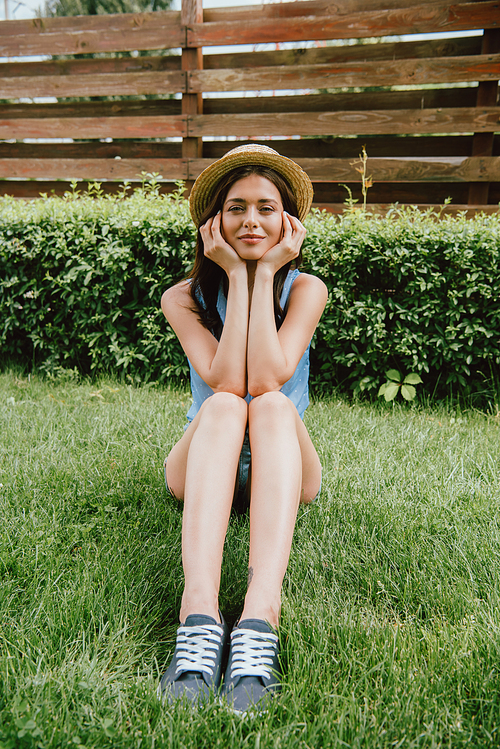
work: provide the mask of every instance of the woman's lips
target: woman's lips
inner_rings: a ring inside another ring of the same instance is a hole
[[[253,235],[247,234],[249,235],[243,235],[237,238],[241,241],[248,244],[256,244],[264,239],[265,237],[258,235]]]

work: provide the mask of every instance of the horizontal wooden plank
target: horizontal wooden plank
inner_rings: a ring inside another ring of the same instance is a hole
[[[421,160],[425,157],[467,157],[471,155],[472,135],[468,136],[380,136],[353,138],[310,138],[299,140],[293,139],[272,141],[273,147],[282,154],[297,161],[309,158],[318,159],[357,159],[364,145],[370,158],[379,157],[417,158]],[[35,158],[39,159],[68,158],[113,158],[117,156],[124,158],[145,158],[149,159],[181,158],[182,142],[164,142],[141,140],[116,140],[111,142],[89,141],[37,143],[39,142],[0,142],[0,158]],[[203,142],[203,154],[207,164],[223,155],[234,146],[234,141],[217,141]],[[500,135],[494,140],[493,155],[500,156]]]
[[[187,134],[187,125],[185,115],[150,118],[133,117],[69,118],[62,120],[55,118],[48,118],[37,120],[26,119],[6,120],[0,120],[0,139],[50,138],[160,138],[180,136],[184,138]]]
[[[93,31],[102,32],[111,29],[117,33],[126,33],[131,30],[144,31],[156,30],[158,26],[171,27],[180,26],[181,18],[180,11],[168,11],[93,15],[38,17],[26,19],[1,21],[0,26],[0,37],[23,36],[39,37],[44,35],[58,32],[87,31]]]
[[[468,199],[468,183],[439,183],[435,182],[409,183],[388,183],[374,182],[373,186],[368,190],[368,203],[386,203],[426,203],[443,204],[448,198],[455,203],[466,203]],[[354,199],[362,201],[361,185],[360,180],[345,183],[337,182],[313,182],[314,192],[314,200],[318,202],[345,202],[349,196],[346,186],[350,189]]]
[[[493,215],[499,212],[498,206],[492,205],[469,206],[465,204],[455,205],[436,205],[428,203],[413,204],[409,205],[413,205],[419,212],[428,212],[429,210],[436,214],[454,216],[465,214],[466,218],[472,218],[475,214],[483,213]],[[313,202],[313,207],[334,214],[341,215],[347,210],[345,203],[319,203]],[[389,211],[394,212],[394,204],[390,203],[377,203],[368,205],[369,212],[378,215],[386,215]],[[353,210],[356,212],[362,210],[362,205],[356,205]],[[403,207],[409,204],[401,204]]]
[[[185,92],[186,86],[186,73],[179,71],[164,71],[166,72],[103,74],[76,76],[47,76],[4,78],[0,78],[0,98],[61,97],[114,96],[136,96],[152,94],[161,95]]]
[[[440,59],[386,61],[383,65],[378,62],[363,62],[335,63],[315,65],[276,66],[266,68],[192,71],[188,73],[188,93],[266,90],[325,89],[348,87],[363,87],[409,85],[500,80],[500,54],[492,54]]]
[[[138,179],[142,173],[155,172],[167,180],[184,179],[195,179],[212,161],[207,159],[157,158],[54,158],[49,160],[42,158],[12,158],[1,156],[0,161],[0,179],[78,179],[109,180]],[[500,157],[470,158],[430,158],[424,159],[368,158],[368,172],[379,190],[383,183],[459,183],[500,181]],[[356,183],[360,181],[358,161],[343,159],[306,159],[296,159],[314,182]]]
[[[474,29],[497,28],[500,23],[500,6],[497,0],[486,0],[482,2],[447,4],[441,3],[420,5],[409,8],[383,9],[358,12],[345,16],[335,15],[320,16],[316,15],[276,19],[272,24],[265,18],[256,16],[242,24],[241,20],[194,24],[188,27],[187,42],[190,47],[297,41],[377,37],[393,35],[424,33],[441,33]]]
[[[356,60],[366,61],[371,60],[395,60],[413,58],[427,58],[454,57],[481,54],[481,36],[464,37],[424,40],[413,42],[378,42],[365,44],[313,46],[279,50],[260,50],[256,52],[235,52],[224,54],[205,54],[203,58],[203,66],[205,70],[236,68],[250,68],[283,65],[306,65],[348,62]],[[151,58],[141,58],[146,60]]]
[[[0,158],[21,159],[53,159],[58,158],[69,159],[73,158],[86,160],[91,159],[113,159],[117,157],[124,159],[180,159],[182,155],[182,142],[155,142],[142,140],[136,141],[120,140],[111,142],[95,141],[88,141],[39,143],[35,142],[16,142],[10,143],[0,142]]]
[[[411,157],[418,158],[431,156],[435,157],[454,156],[469,157],[471,153],[473,136],[399,136],[363,136],[358,138],[344,137],[273,140],[272,145],[278,152],[297,161],[306,158],[347,158],[351,160],[357,159],[364,145],[369,157]],[[203,158],[214,160],[221,157],[233,146],[235,142],[218,141],[203,141]],[[493,155],[500,156],[500,136],[495,137]],[[238,141],[242,144],[246,141]]]
[[[35,119],[83,117],[114,117],[127,116],[154,117],[166,115],[181,115],[181,103],[180,99],[163,98],[164,99],[117,100],[109,101],[67,101],[54,103],[26,102],[20,102],[12,104],[0,104],[0,120],[17,119]]]
[[[92,75],[75,77],[47,76],[0,79],[0,97],[7,98],[38,97],[42,96],[51,97],[124,96],[161,95],[181,93],[185,91],[186,85],[185,72],[169,72],[137,73]]]
[[[415,0],[344,0],[340,3],[329,0],[302,0],[298,2],[277,2],[255,5],[229,7],[205,8],[203,18],[205,22],[241,21],[252,19],[257,15],[262,18],[270,19],[289,18],[297,16],[314,15],[330,16],[335,15],[346,15],[363,11],[381,10],[381,8],[390,9],[411,7],[415,5]],[[419,5],[433,4],[436,0],[420,0]]]
[[[0,57],[25,56],[51,54],[55,55],[101,53],[178,48],[185,45],[186,34],[185,27],[180,26],[180,14],[168,12],[149,13],[59,18],[35,19],[28,21],[7,21],[0,23]]]
[[[319,135],[323,136],[383,134],[494,132],[500,130],[500,109],[494,107],[472,108],[465,108],[443,109],[347,111],[302,114],[304,113],[225,115],[201,115],[189,117],[189,135],[194,137],[211,136],[234,136],[251,137],[268,136]]]
[[[476,106],[477,86],[446,89],[442,88],[412,89],[401,91],[368,91],[338,92],[330,94],[322,94],[259,96],[250,96],[234,98],[224,97],[204,98],[203,114],[233,114],[255,113],[343,111],[361,111],[377,109],[410,109],[456,107],[458,96],[462,107],[471,107]]]
[[[187,179],[187,165],[182,159],[71,159],[56,158],[50,161],[43,159],[25,159],[5,158],[0,160],[0,179],[58,179],[111,180],[139,180],[143,173],[157,173],[170,180]]]
[[[478,158],[473,157],[465,158],[456,157],[438,158],[429,157],[416,159],[404,158],[369,158],[367,168],[374,181],[383,182],[447,182],[500,181],[500,157]],[[328,181],[346,182],[361,178],[357,170],[360,166],[359,161],[353,160],[325,158],[321,159],[301,158],[296,160],[308,174],[312,181]],[[205,159],[188,161],[188,179],[194,179],[213,162]]]
[[[72,192],[72,181],[64,180],[0,180],[0,195],[9,195],[16,198],[23,199],[31,199],[40,197],[42,195],[61,196],[68,192]],[[123,182],[117,181],[102,181],[100,189],[104,194],[115,194],[122,191],[124,187]],[[170,193],[177,189],[174,181],[170,182],[163,181],[159,183],[158,189],[161,194]],[[85,193],[88,188],[90,183],[94,181],[78,180],[77,190],[81,193]],[[131,183],[130,188],[138,187],[141,180],[130,180]]]
[[[349,111],[328,112],[227,115],[191,115],[144,117],[82,117],[0,120],[0,139],[46,138],[148,138],[222,136],[252,137],[287,136],[297,135],[306,136],[356,136],[384,134],[399,134],[500,132],[500,109],[496,107],[466,107],[443,109]]]
[[[170,71],[181,70],[181,55],[156,55],[96,58],[47,60],[40,60],[20,62],[6,62],[0,63],[0,78],[47,76],[73,76],[118,73],[145,73],[157,71]]]

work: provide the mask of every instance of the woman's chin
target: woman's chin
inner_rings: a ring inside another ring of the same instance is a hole
[[[237,247],[236,251],[240,258],[246,261],[258,261],[263,257],[267,250],[267,248],[263,248],[256,246],[252,247],[243,247],[245,248]]]

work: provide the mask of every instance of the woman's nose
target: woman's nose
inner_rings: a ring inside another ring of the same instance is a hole
[[[259,224],[258,217],[258,212],[255,207],[251,206],[246,210],[245,221],[245,226],[255,226]]]

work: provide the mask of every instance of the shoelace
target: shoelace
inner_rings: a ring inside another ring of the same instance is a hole
[[[176,673],[198,671],[213,675],[218,650],[219,652],[223,631],[220,626],[212,625],[195,626],[179,627],[177,634],[176,643],[177,662]]]
[[[232,654],[231,671],[231,678],[238,676],[258,676],[266,678],[270,678],[273,658],[276,654],[276,648],[279,639],[274,633],[262,633],[247,629],[236,629],[231,634],[231,650]]]

